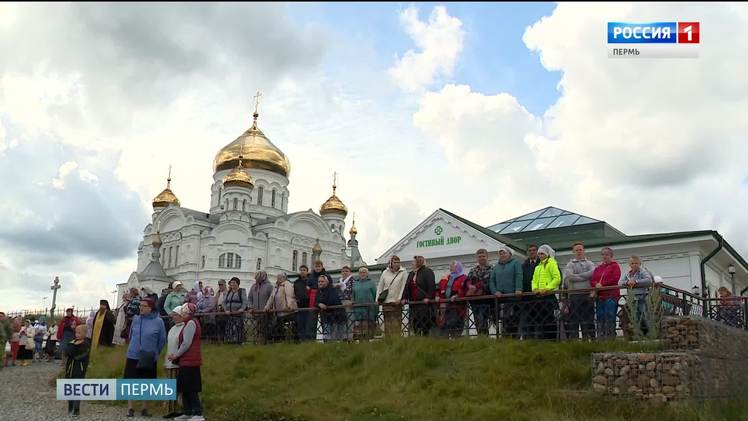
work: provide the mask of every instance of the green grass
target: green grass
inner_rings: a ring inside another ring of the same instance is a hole
[[[748,405],[744,402],[719,402],[666,405],[603,397],[591,392],[591,353],[599,352],[652,350],[641,345],[618,342],[596,343],[553,343],[484,339],[447,341],[428,338],[410,338],[383,342],[345,344],[283,344],[263,346],[206,345],[203,349],[203,403],[210,420],[360,420],[364,421],[427,420],[511,420],[524,421],[591,420],[622,421],[626,420],[691,421],[748,420]],[[88,378],[121,377],[124,363],[123,348],[102,351],[89,369]]]

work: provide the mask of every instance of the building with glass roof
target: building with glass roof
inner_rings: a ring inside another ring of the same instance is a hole
[[[452,259],[462,261],[467,271],[476,264],[475,251],[480,248],[488,249],[492,264],[498,259],[497,249],[504,244],[512,249],[516,258],[524,260],[526,247],[531,244],[548,244],[556,250],[556,259],[562,267],[572,258],[571,244],[580,240],[585,246],[587,258],[598,264],[601,260],[600,249],[611,246],[624,274],[628,269],[628,258],[633,255],[640,256],[645,267],[669,285],[688,291],[705,288],[712,297],[718,288],[724,286],[738,294],[748,289],[748,262],[715,230],[690,231],[636,235],[627,235],[604,221],[552,206],[549,206],[532,212],[488,226],[483,226],[444,209],[438,209],[379,256],[377,265],[370,267],[372,279],[376,279],[390,256],[397,255],[406,263],[416,255],[424,256],[438,278],[445,274]]]
[[[582,239],[586,242],[592,241],[599,242],[615,242],[628,237],[618,229],[603,221],[558,208],[550,206],[545,208],[492,225],[486,228],[513,240],[523,247],[528,244],[543,243],[549,244],[555,249],[570,247],[571,243]]]

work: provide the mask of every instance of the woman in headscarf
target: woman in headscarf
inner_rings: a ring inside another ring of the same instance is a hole
[[[200,287],[201,281],[196,281],[193,286],[188,293],[185,301],[196,305],[197,307],[198,302],[202,299],[203,295],[201,285]]]
[[[197,304],[195,317],[202,324],[205,338],[211,338],[216,337],[216,319],[214,313],[216,310],[216,298],[213,288],[207,286],[202,289],[202,293],[199,297]]]
[[[538,248],[538,256],[541,260],[535,268],[532,280],[532,291],[539,297],[533,302],[528,322],[530,326],[535,328],[537,337],[541,339],[556,339],[558,330],[555,318],[555,311],[558,307],[558,302],[554,292],[559,288],[561,281],[561,275],[555,257],[555,252],[549,245],[545,244]]]
[[[439,305],[439,315],[437,318],[437,325],[440,327],[442,334],[451,337],[461,336],[464,329],[464,323],[467,313],[467,306],[465,301],[456,302],[456,300],[465,296],[466,290],[463,286],[466,278],[464,272],[462,263],[456,260],[451,262],[449,268],[450,272],[439,281],[438,290],[436,301],[448,301]]]
[[[114,334],[114,330],[115,318],[107,300],[100,300],[100,307],[93,319],[93,328],[91,340],[91,352],[94,353],[97,349],[99,345],[111,347]]]
[[[177,320],[184,323],[177,336],[177,348],[175,352],[171,352],[167,355],[167,359],[179,365],[177,376],[177,390],[181,395],[186,418],[192,420],[205,420],[202,416],[202,406],[198,395],[202,390],[201,372],[200,368],[202,364],[201,351],[201,324],[193,317],[197,307],[191,303],[186,303],[173,311],[179,314]]]
[[[86,333],[86,338],[90,340],[91,338],[92,340],[93,332],[93,322],[97,311],[91,310],[88,317],[86,319],[85,324],[87,328]]]
[[[207,286],[203,288],[202,293],[199,297],[197,304],[197,313],[210,313],[216,311],[216,303],[215,292],[213,288]]]
[[[497,297],[498,312],[500,320],[502,320],[503,330],[502,334],[512,337],[517,337],[520,318],[519,315],[520,311],[517,296],[503,297],[508,294],[522,294],[522,288],[523,274],[521,265],[517,260],[513,258],[511,249],[505,245],[498,248],[499,260],[493,267],[489,279],[489,290],[491,294]]]
[[[114,337],[113,342],[118,345],[122,344],[126,341],[123,336],[123,332],[126,326],[126,308],[129,303],[129,293],[125,293],[122,298],[116,311],[116,321],[114,331]]]

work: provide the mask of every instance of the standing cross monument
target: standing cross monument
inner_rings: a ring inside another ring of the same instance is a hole
[[[50,318],[54,318],[54,313],[56,306],[56,299],[57,291],[60,287],[60,283],[59,278],[60,277],[56,276],[50,289],[53,290],[53,297],[51,306],[50,311]]]

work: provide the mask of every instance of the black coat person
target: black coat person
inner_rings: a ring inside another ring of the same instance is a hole
[[[414,301],[433,300],[435,296],[436,287],[434,271],[427,267],[423,258],[419,256],[415,260],[416,269],[409,273],[403,295],[403,300]],[[426,304],[416,303],[409,306],[410,325],[416,335],[428,335],[433,324],[433,310],[431,304]]]
[[[113,344],[114,329],[116,320],[107,300],[100,300],[100,309],[95,315],[93,323],[92,342],[92,347],[94,350],[99,346],[112,346]],[[102,318],[100,331],[98,333],[98,339],[96,336],[97,332],[96,331],[97,322]]]

